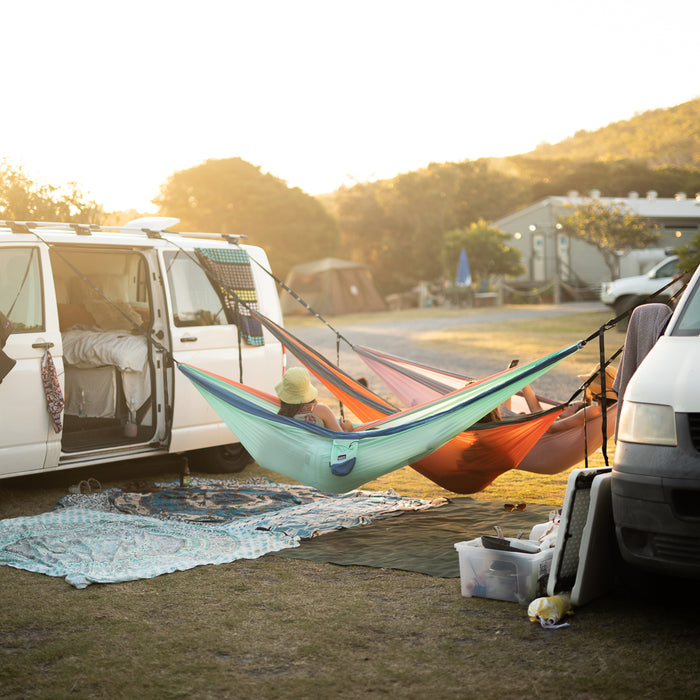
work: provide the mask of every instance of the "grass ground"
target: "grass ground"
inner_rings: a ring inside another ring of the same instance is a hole
[[[667,581],[630,581],[574,612],[568,627],[553,632],[527,620],[526,609],[516,604],[461,596],[459,581],[387,569],[346,567],[268,556],[261,559],[199,568],[129,583],[90,586],[78,591],[59,579],[0,566],[0,698],[325,698],[390,697],[443,699],[548,697],[569,698],[700,698],[700,611],[693,586]],[[9,481],[0,484],[0,517],[27,515],[52,509],[70,484],[83,476],[76,472]],[[500,477],[477,499],[557,504],[562,502],[568,473],[545,478],[514,471]],[[174,478],[177,474],[168,463],[122,464],[89,471],[108,487],[136,477]],[[446,493],[407,467],[366,486],[382,490],[390,487],[405,495],[429,498]],[[567,335],[570,330],[560,325],[531,343],[550,348],[554,332]],[[275,475],[254,465],[239,476]],[[511,342],[506,336],[492,336],[493,343]]]

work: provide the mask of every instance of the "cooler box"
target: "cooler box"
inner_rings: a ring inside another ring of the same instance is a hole
[[[505,551],[483,547],[481,537],[470,541],[459,542],[454,545],[458,553],[462,595],[466,597],[474,596],[516,602],[522,605],[526,605],[539,596],[546,595],[546,588],[553,557],[554,547],[533,553]],[[515,543],[525,543],[539,548],[539,542],[528,540],[510,540]]]

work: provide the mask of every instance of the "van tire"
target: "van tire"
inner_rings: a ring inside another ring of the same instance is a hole
[[[254,461],[250,455],[240,442],[195,451],[189,454],[190,463],[194,470],[209,473],[238,473]]]

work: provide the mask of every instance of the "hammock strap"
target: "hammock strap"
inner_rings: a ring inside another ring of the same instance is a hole
[[[604,340],[605,334],[602,327],[599,336],[599,359],[600,371],[601,393],[602,425],[601,427],[603,440],[602,443],[602,452],[604,459],[605,467],[609,466],[607,450],[607,375],[605,368],[605,345]],[[589,467],[586,459],[586,467]]]
[[[336,366],[340,368],[340,342],[341,338],[339,333],[336,332]],[[341,418],[345,419],[343,402],[339,400],[339,410]]]
[[[583,420],[583,426],[584,448],[584,468],[589,468],[588,457],[588,426],[587,415],[584,407]],[[605,436],[605,431],[603,428],[603,436]],[[606,437],[603,437],[604,442]]]
[[[322,323],[328,327],[336,336],[337,342],[342,339],[351,349],[354,345],[346,338],[329,322],[319,313],[315,310],[301,297],[268,269],[263,266],[256,260],[252,260],[259,268],[273,279],[277,285],[278,285],[288,293],[302,306]]]
[[[240,303],[236,299],[235,308],[235,312],[236,318],[240,321],[236,324],[237,332],[238,355],[239,377],[239,382],[243,384],[243,367],[242,344],[242,336],[240,318],[241,320],[241,315],[238,308]]]
[[[570,404],[577,396],[590,386],[590,384],[596,380],[598,374],[597,372],[592,375],[578,387],[566,403],[566,405]],[[601,372],[611,364],[622,352],[624,348],[623,344],[606,360],[601,363]],[[592,335],[594,338],[598,333]],[[581,342],[585,345],[585,340]]]

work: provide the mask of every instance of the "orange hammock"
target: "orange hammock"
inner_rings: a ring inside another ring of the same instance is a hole
[[[520,470],[549,475],[562,472],[580,463],[603,445],[603,412],[595,416],[580,412],[562,422],[563,429],[554,428],[540,437],[516,467]],[[410,404],[417,401],[426,401],[449,392],[469,381],[468,377],[442,370],[362,346],[352,346],[354,350],[377,376],[405,403]],[[612,437],[615,430],[617,407],[613,402],[607,409],[606,441]],[[538,397],[541,404],[553,406],[554,402]],[[526,406],[522,400],[519,410],[527,411]],[[430,474],[418,469],[431,479]],[[535,416],[540,414],[526,414],[526,416]]]

